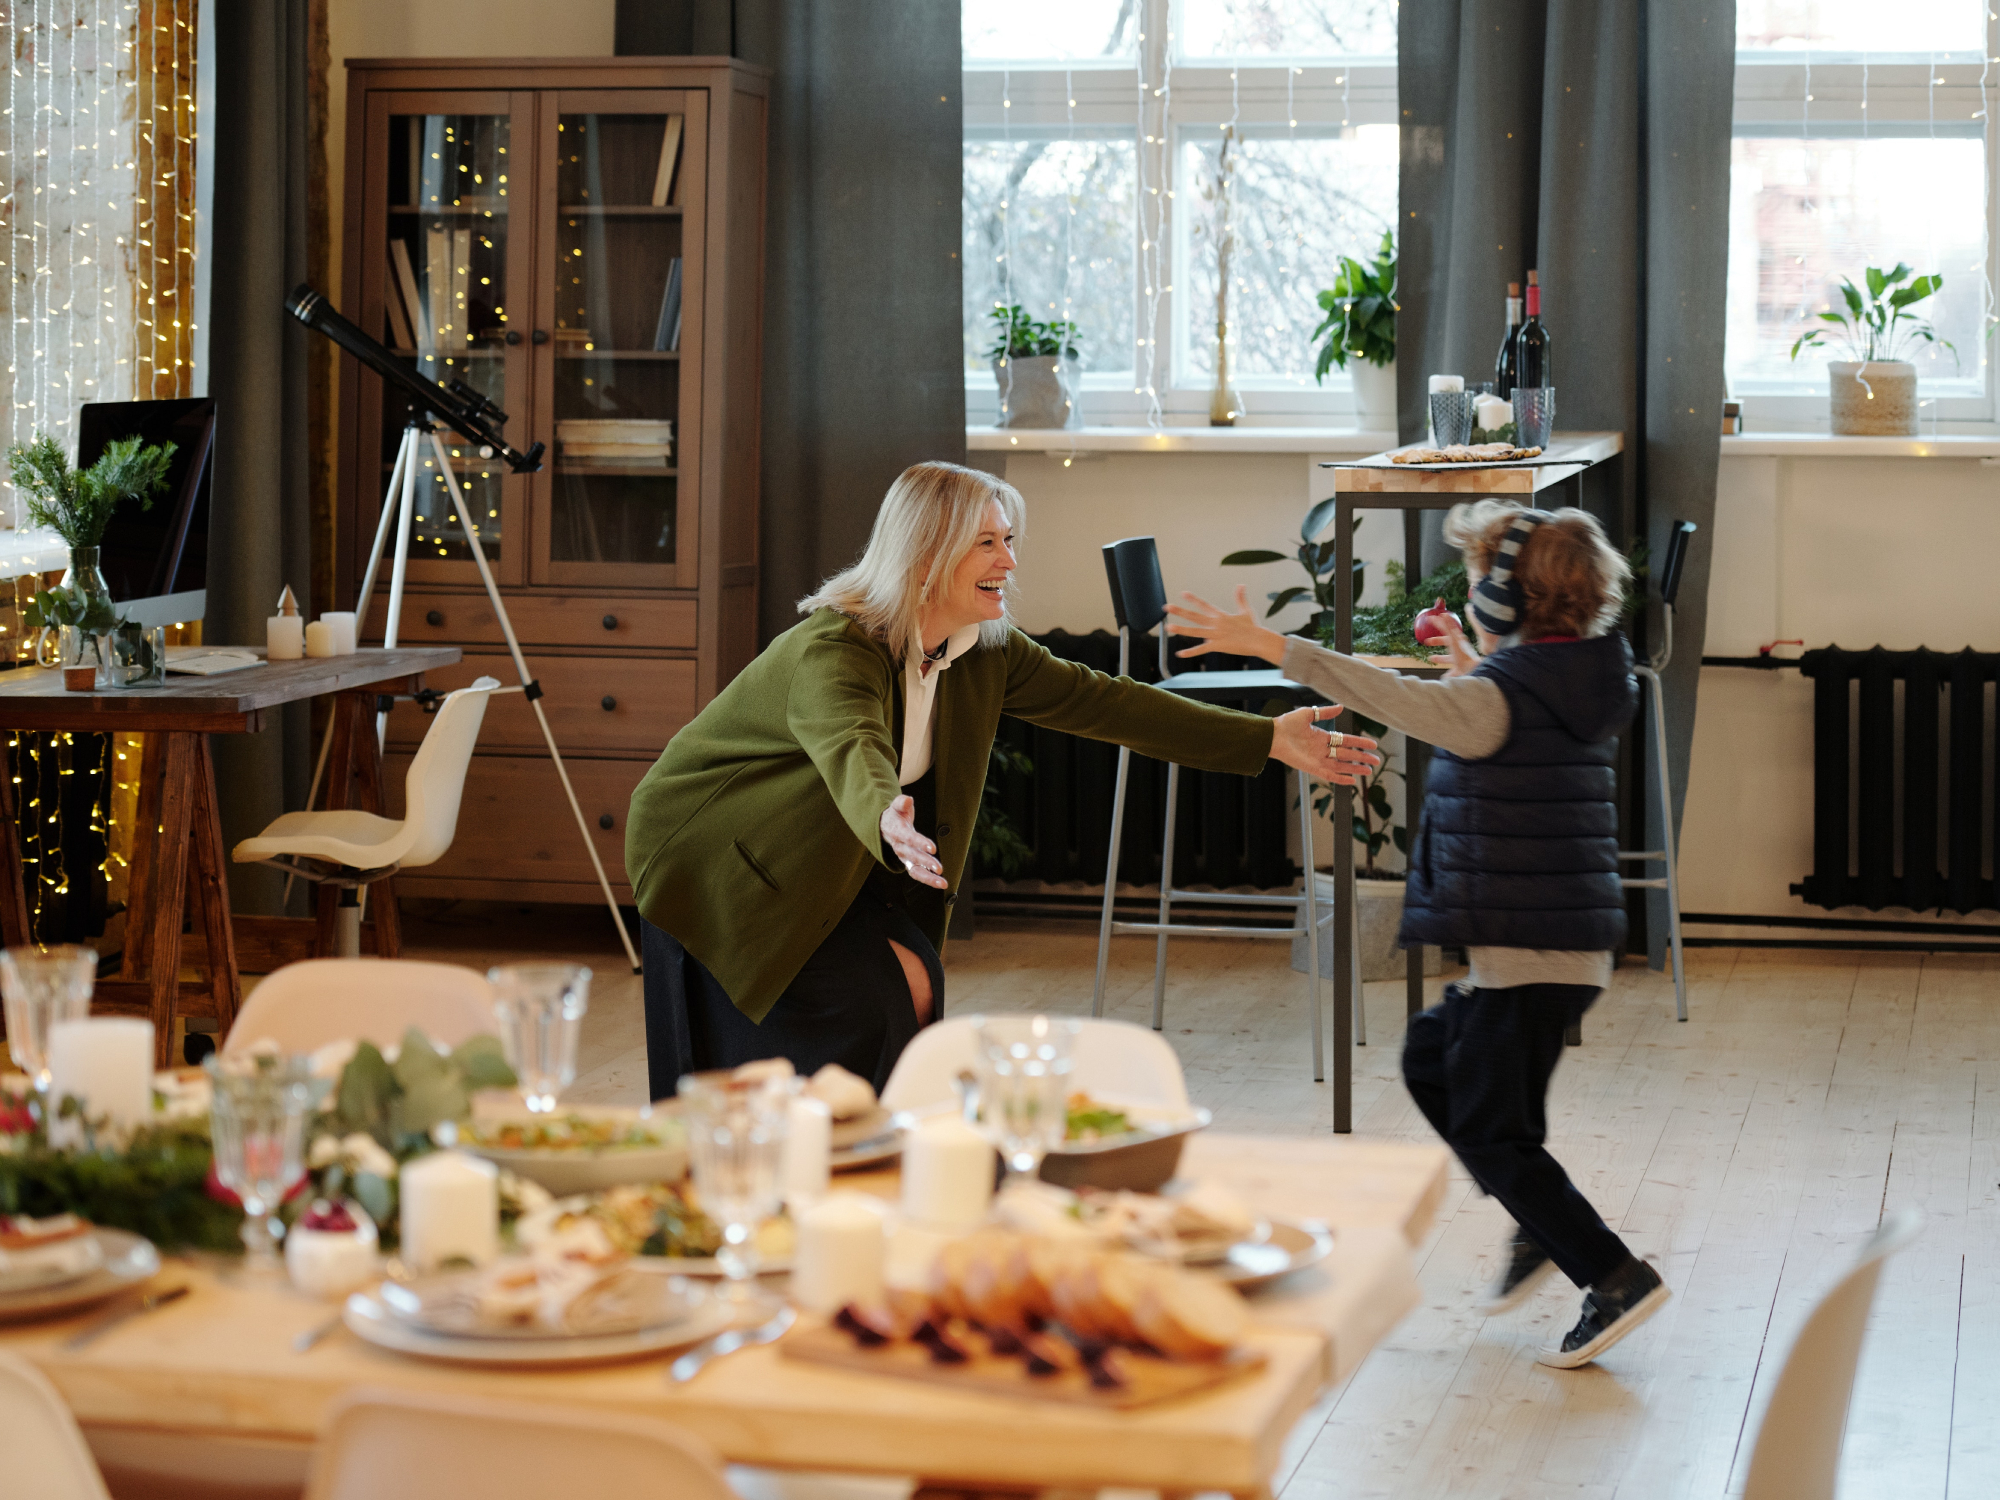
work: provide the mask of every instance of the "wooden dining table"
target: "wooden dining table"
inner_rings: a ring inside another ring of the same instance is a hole
[[[424,1362],[379,1350],[341,1328],[303,1354],[292,1343],[335,1311],[279,1283],[250,1283],[216,1260],[169,1259],[155,1286],[188,1285],[191,1294],[115,1327],[77,1352],[62,1346],[84,1318],[0,1329],[0,1349],[32,1361],[56,1386],[101,1455],[197,1440],[212,1458],[234,1440],[297,1455],[298,1473],[335,1400],[354,1387],[468,1394],[650,1414],[688,1427],[734,1463],[796,1471],[919,1476],[928,1484],[987,1491],[1130,1487],[1267,1496],[1288,1436],[1327,1386],[1345,1377],[1420,1299],[1413,1252],[1430,1228],[1446,1188],[1448,1155],[1442,1148],[1361,1140],[1206,1133],[1189,1141],[1181,1174],[1226,1184],[1261,1214],[1320,1221],[1332,1229],[1331,1256],[1252,1295],[1252,1346],[1266,1355],[1266,1366],[1211,1391],[1125,1412],[961,1391],[789,1360],[778,1345],[746,1349],[712,1362],[687,1384],[670,1383],[661,1358],[581,1370],[493,1370]],[[843,1176],[836,1184],[893,1195],[898,1180],[893,1169]]]

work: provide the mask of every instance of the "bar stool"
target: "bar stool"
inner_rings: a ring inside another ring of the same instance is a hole
[[[1196,892],[1174,888],[1172,875],[1180,765],[1169,761],[1158,919],[1152,922],[1118,921],[1113,916],[1131,750],[1119,747],[1092,1014],[1102,1015],[1110,938],[1115,934],[1156,934],[1157,940],[1152,1028],[1162,1030],[1167,939],[1171,936],[1217,936],[1291,939],[1304,934],[1308,948],[1308,988],[1314,1081],[1324,1081],[1319,950],[1322,922],[1311,873],[1312,817],[1309,777],[1295,771],[1303,865],[1307,872],[1299,896]],[[1194,701],[1235,705],[1261,704],[1276,696],[1300,707],[1323,703],[1327,700],[1274,669],[1174,672],[1171,665],[1164,585],[1154,537],[1142,536],[1119,540],[1103,548],[1114,612],[1119,626],[1119,674],[1129,676],[1132,638],[1157,629],[1161,688]],[[1174,900],[1195,899],[1206,905],[1236,905],[1286,908],[1296,915],[1286,928],[1251,928],[1171,921]]]
[[[1672,968],[1675,984],[1677,1021],[1688,1020],[1681,919],[1669,773],[1664,693],[1661,675],[1671,660],[1673,644],[1673,616],[1683,564],[1695,523],[1683,521],[1674,524],[1660,581],[1664,632],[1663,648],[1648,663],[1635,666],[1634,673],[1644,684],[1651,701],[1663,847],[1657,850],[1619,851],[1618,859],[1663,864],[1664,875],[1651,878],[1627,877],[1620,880],[1626,889],[1664,889],[1667,894]]]

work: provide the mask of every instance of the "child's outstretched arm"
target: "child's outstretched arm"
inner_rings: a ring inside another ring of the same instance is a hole
[[[1217,651],[1260,658],[1282,667],[1286,675],[1357,712],[1464,758],[1479,759],[1497,752],[1508,738],[1511,717],[1503,691],[1488,677],[1457,675],[1438,681],[1405,677],[1353,657],[1323,649],[1299,637],[1282,635],[1257,623],[1249,608],[1246,588],[1237,588],[1238,612],[1223,611],[1192,594],[1183,594],[1184,604],[1167,606],[1179,633],[1200,638],[1200,643],[1177,652],[1182,656],[1197,656]],[[1467,667],[1462,659],[1454,664],[1461,674]]]

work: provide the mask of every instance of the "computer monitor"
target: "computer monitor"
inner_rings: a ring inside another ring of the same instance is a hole
[[[80,412],[77,464],[81,469],[95,462],[111,442],[137,435],[148,446],[171,441],[176,447],[163,488],[144,511],[135,501],[122,502],[113,512],[100,546],[100,564],[113,597],[128,618],[149,626],[195,622],[204,618],[216,405],[213,398],[184,399],[86,404]]]

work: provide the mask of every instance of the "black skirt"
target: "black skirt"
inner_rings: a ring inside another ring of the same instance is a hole
[[[944,977],[938,953],[906,908],[907,897],[921,888],[906,874],[877,867],[840,920],[759,1024],[741,1013],[713,975],[670,934],[642,919],[645,1013],[650,1093],[655,1100],[673,1096],[682,1075],[783,1056],[805,1075],[833,1061],[882,1089],[899,1056],[919,1029],[907,978],[889,943],[894,940],[919,958],[931,977],[933,1019],[943,1014]],[[919,827],[927,822],[919,795]]]

